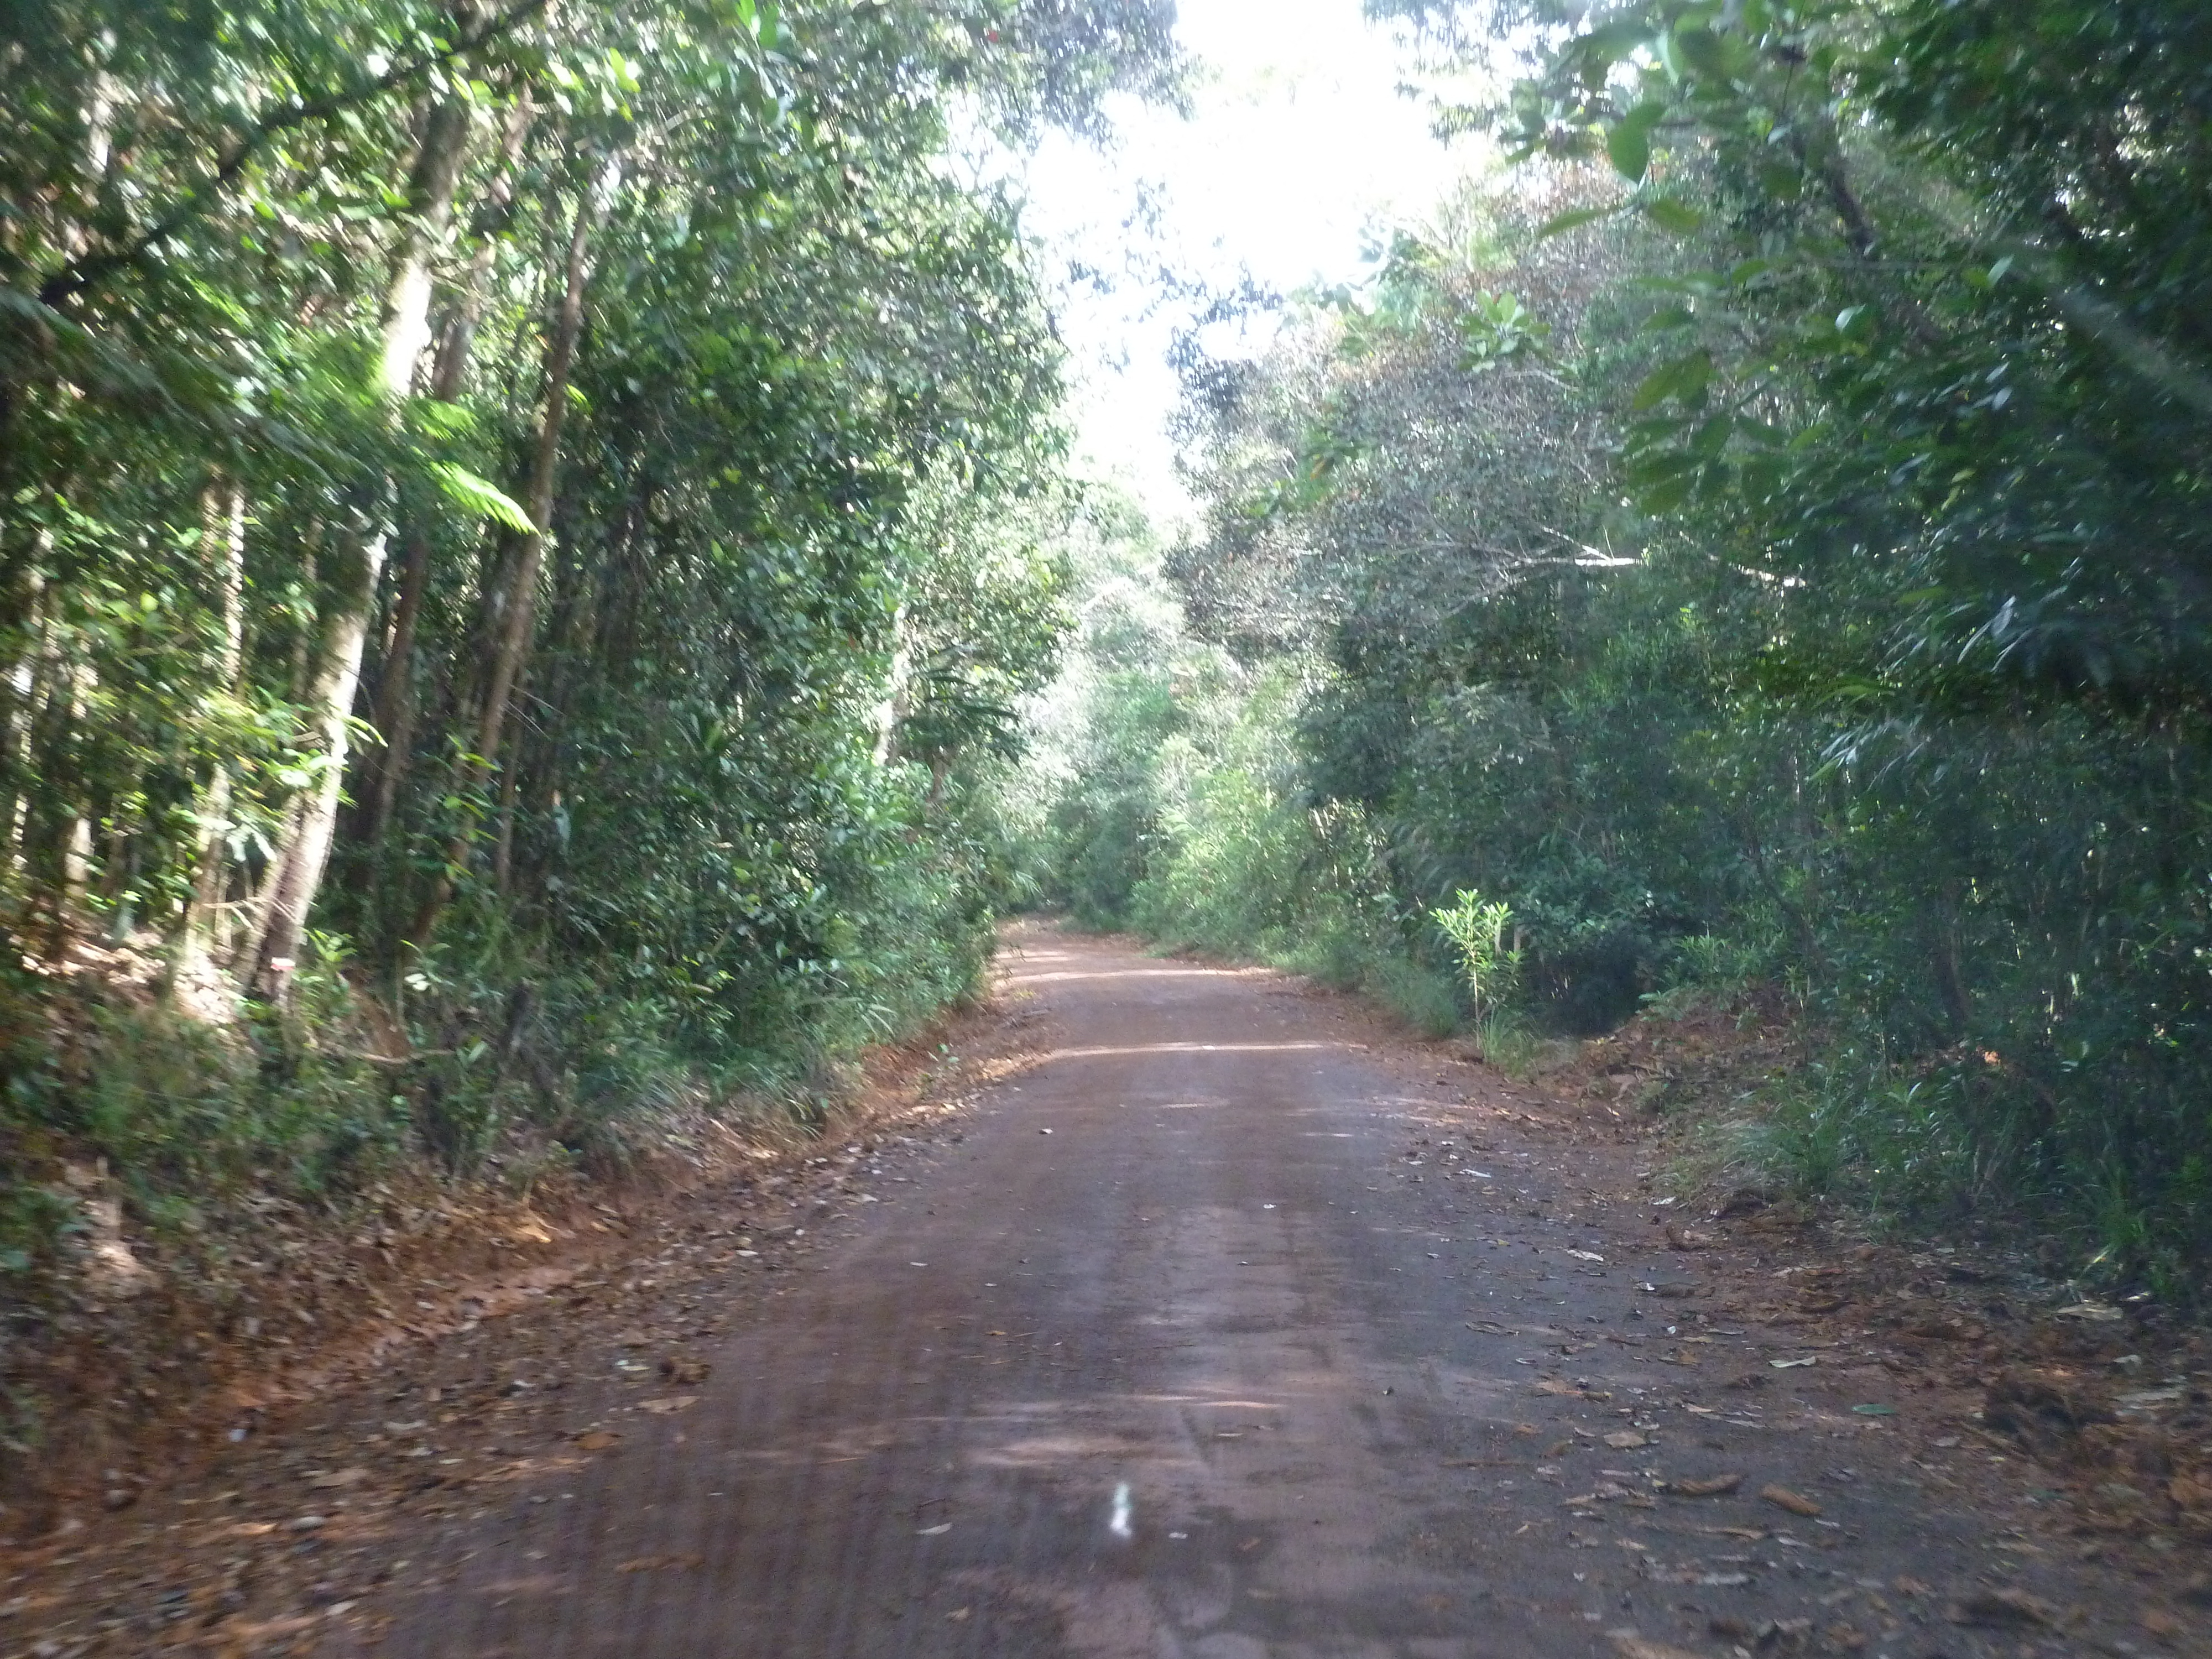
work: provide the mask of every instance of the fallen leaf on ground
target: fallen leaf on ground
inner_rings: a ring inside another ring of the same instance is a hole
[[[1632,1632],[1618,1631],[1609,1633],[1609,1638],[1620,1659],[1702,1659],[1698,1656],[1687,1650],[1647,1639]]]
[[[951,1523],[948,1522],[918,1529],[915,1535],[927,1537],[940,1535],[951,1530]]]
[[[1933,1318],[1918,1321],[1905,1328],[1905,1334],[1931,1340],[1961,1340],[1973,1334],[1973,1328],[1962,1320],[1953,1318]]]
[[[1900,1575],[1893,1581],[1892,1588],[1899,1594],[1916,1596],[1933,1594],[1933,1587],[1924,1582],[1908,1575]]]
[[[1741,1473],[1731,1473],[1703,1479],[1678,1480],[1668,1482],[1663,1489],[1674,1495],[1687,1497],[1703,1497],[1729,1494],[1735,1492],[1741,1486],[1743,1477]]]
[[[1583,1383],[1555,1377],[1540,1379],[1534,1386],[1535,1392],[1545,1395],[1596,1401],[1609,1400],[1612,1396],[1609,1392],[1592,1389]]]
[[[339,1490],[356,1485],[368,1479],[368,1471],[364,1468],[354,1467],[340,1470],[315,1474],[307,1480],[310,1487],[316,1490]]]
[[[588,1451],[596,1451],[608,1449],[618,1443],[621,1437],[614,1432],[604,1431],[592,1431],[574,1437],[574,1443],[580,1449]]]
[[[1592,1262],[1603,1263],[1605,1259],[1602,1255],[1590,1251],[1577,1249],[1569,1249],[1564,1253],[1572,1258]]]
[[[1808,1356],[1784,1360],[1773,1360],[1769,1362],[1771,1368],[1777,1370],[1783,1370],[1803,1367],[1811,1367],[1818,1364],[1817,1357]]]
[[[2009,1588],[1978,1592],[1962,1600],[1950,1611],[1951,1622],[1962,1625],[2013,1629],[2049,1626],[2056,1621],[2058,1611],[2053,1605],[2023,1590]]]
[[[665,1415],[684,1411],[698,1403],[701,1396],[696,1395],[678,1395],[640,1401],[640,1408],[651,1413]]]
[[[1822,1512],[1820,1505],[1805,1496],[1777,1484],[1771,1484],[1762,1488],[1759,1495],[1763,1499],[1791,1513],[1808,1518],[1819,1516]]]
[[[1603,1442],[1607,1447],[1617,1449],[1629,1449],[1644,1447],[1650,1443],[1642,1433],[1631,1430],[1616,1431],[1604,1436]]]
[[[693,1569],[703,1564],[703,1556],[696,1552],[647,1555],[633,1558],[618,1564],[615,1570],[617,1573],[627,1574],[667,1570],[683,1571]]]

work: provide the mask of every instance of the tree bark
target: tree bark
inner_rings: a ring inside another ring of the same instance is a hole
[[[265,995],[278,991],[295,963],[331,851],[349,742],[349,724],[374,596],[385,557],[386,537],[380,529],[361,536],[344,552],[343,586],[330,609],[314,678],[305,702],[315,713],[315,737],[323,758],[319,776],[289,805],[276,848],[256,901],[254,933],[243,961],[246,984]]]
[[[232,794],[232,776],[224,759],[218,755],[195,814],[198,824],[192,884],[167,973],[170,988],[211,981],[211,964],[222,946],[218,930],[227,865],[224,854]],[[216,478],[204,491],[202,547],[211,565],[222,635],[203,715],[214,715],[222,701],[237,694],[243,662],[244,616],[245,491],[238,481]]]
[[[483,634],[487,656],[472,759],[464,764],[464,789],[477,787],[497,763],[508,706],[532,641],[543,551],[553,514],[570,375],[582,326],[590,242],[601,196],[611,197],[622,175],[619,158],[609,161],[595,185],[585,188],[578,203],[566,260],[564,291],[549,333],[544,356],[544,402],[523,501],[532,525],[486,592]],[[417,949],[426,947],[453,891],[455,878],[468,857],[473,832],[465,820],[449,844],[445,862],[409,933]]]
[[[580,201],[567,258],[565,289],[546,351],[544,404],[524,501],[533,529],[521,538],[503,592],[489,596],[491,656],[475,751],[487,765],[496,761],[508,703],[532,638],[537,587],[555,501],[569,380],[582,325],[590,240],[600,194],[611,192],[620,178],[620,162],[609,161],[597,189],[587,189]]]
[[[49,653],[46,585],[34,569],[27,586],[21,653],[8,672],[5,734],[6,775],[9,793],[6,838],[11,873],[19,879],[27,875],[35,732],[46,681],[40,673]]]
[[[247,986],[266,995],[279,990],[296,956],[331,852],[343,791],[352,711],[388,540],[386,526],[372,520],[343,551],[344,566],[323,634],[314,679],[304,701],[313,713],[324,766],[316,783],[293,803],[256,905],[255,926],[244,963]],[[469,132],[468,110],[450,100],[432,111],[410,173],[408,210],[393,254],[382,312],[379,386],[391,404],[406,397],[428,336],[429,263],[448,221]],[[389,510],[380,500],[371,514]]]
[[[459,99],[441,100],[429,112],[409,184],[409,213],[395,256],[380,322],[382,337],[379,380],[387,398],[396,402],[407,397],[429,337],[429,309],[433,289],[432,261],[448,221],[467,147],[471,119],[470,106]]]
[[[368,805],[356,832],[366,845],[379,845],[386,834],[410,764],[416,717],[413,659],[416,630],[434,550],[425,514],[408,513],[399,590],[395,602],[391,640],[380,672],[371,722],[383,738],[382,748],[366,766]],[[443,403],[458,399],[497,248],[496,226],[486,224],[441,331],[431,375],[430,396]],[[526,90],[508,113],[498,161],[485,198],[487,213],[503,214],[514,198],[514,167],[533,116]]]

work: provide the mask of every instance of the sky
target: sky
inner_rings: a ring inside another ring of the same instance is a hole
[[[1070,353],[1079,442],[1091,467],[1124,477],[1164,526],[1187,512],[1164,427],[1177,399],[1177,382],[1164,355],[1196,302],[1163,295],[1152,275],[1163,265],[1215,291],[1234,289],[1245,274],[1274,291],[1359,281],[1371,269],[1365,258],[1395,223],[1419,222],[1474,159],[1465,145],[1449,149],[1431,135],[1423,106],[1397,91],[1405,64],[1389,33],[1366,25],[1358,0],[1180,0],[1178,37],[1204,65],[1190,119],[1127,101],[1114,106],[1117,140],[1105,150],[1060,135],[1048,139],[1024,167],[1024,224],[1043,243],[1051,271],[1085,266],[1115,276],[1110,293],[1082,281],[1070,283],[1056,315]],[[1215,328],[1205,342],[1218,356],[1252,351],[1265,345],[1265,323],[1257,331]]]

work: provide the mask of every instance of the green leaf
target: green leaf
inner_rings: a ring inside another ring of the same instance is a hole
[[[444,494],[462,508],[525,534],[532,533],[538,529],[521,504],[489,481],[453,463],[434,462],[428,468]]]
[[[1676,27],[1671,34],[1671,44],[1677,58],[1699,76],[1712,78],[1723,78],[1727,71],[1721,40],[1709,28],[1698,23],[1687,21]]]
[[[1638,203],[1644,214],[1663,229],[1677,234],[1691,234],[1704,227],[1704,216],[1685,204],[1671,198],[1659,198]]]
[[[1637,411],[1652,409],[1670,398],[1687,402],[1702,393],[1711,378],[1712,362],[1710,353],[1703,348],[1661,366],[1639,385],[1631,402]]]
[[[1641,182],[1649,170],[1651,134],[1666,112],[1665,105],[1650,100],[1636,106],[1613,124],[1607,137],[1607,155],[1617,171],[1633,182]]]
[[[467,434],[475,428],[475,415],[461,404],[428,397],[409,399],[408,411],[419,429],[428,435],[441,439],[450,439]]]
[[[1544,223],[1538,231],[1536,240],[1540,241],[1611,216],[1621,211],[1627,203],[1572,210],[1556,216]]]
[[[1626,58],[1650,40],[1655,31],[1651,25],[1632,15],[1607,22],[1572,43],[1569,52],[1578,62],[1584,84],[1593,88],[1602,86],[1613,64]]]
[[[1671,513],[1686,503],[1690,493],[1690,478],[1686,473],[1668,479],[1650,483],[1638,491],[1638,503],[1646,512],[1655,514]]]

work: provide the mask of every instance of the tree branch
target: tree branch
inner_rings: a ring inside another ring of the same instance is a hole
[[[261,120],[222,161],[212,175],[185,193],[160,219],[125,246],[69,262],[40,286],[40,301],[57,311],[115,273],[136,264],[207,210],[214,200],[240,177],[252,157],[279,135],[371,100],[410,82],[437,66],[469,54],[509,33],[548,7],[549,0],[522,0],[474,33],[465,33],[439,50],[397,64],[362,86],[289,104]]]

